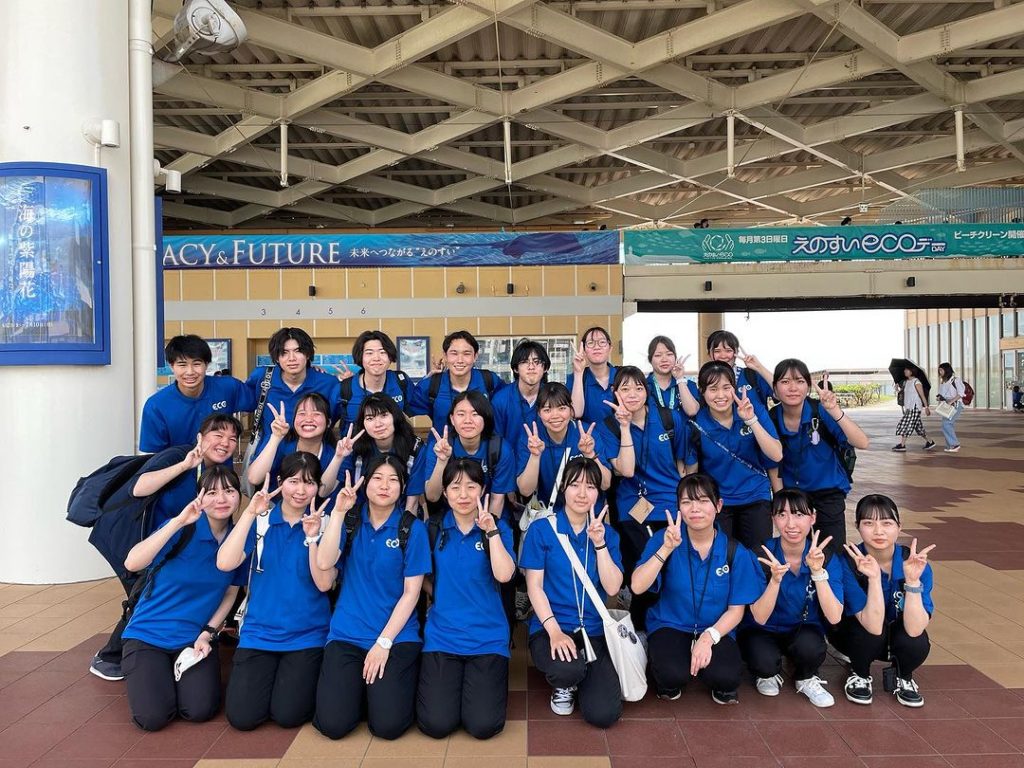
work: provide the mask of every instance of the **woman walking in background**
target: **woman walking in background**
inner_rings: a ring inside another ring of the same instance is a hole
[[[891,449],[899,452],[906,451],[906,439],[912,432],[922,437],[925,441],[924,450],[930,450],[934,448],[935,442],[929,439],[921,419],[921,410],[926,416],[931,413],[923,385],[914,375],[913,369],[905,368],[904,372],[905,380],[902,386],[903,398],[903,414],[896,428],[896,435],[900,438],[900,442]]]
[[[964,407],[963,398],[966,390],[962,379],[955,377],[951,364],[943,361],[938,368],[940,382],[936,398],[941,402],[949,404],[953,409],[951,414],[943,418],[941,426],[946,445],[944,452],[953,453],[960,451],[960,443],[955,431],[955,424],[962,412]]]

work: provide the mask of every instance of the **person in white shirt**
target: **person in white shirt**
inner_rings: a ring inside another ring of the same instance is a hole
[[[893,451],[901,452],[906,450],[906,439],[912,432],[922,437],[925,441],[924,450],[930,450],[934,448],[935,442],[929,439],[921,419],[922,408],[925,415],[930,415],[930,409],[927,402],[927,397],[921,383],[914,375],[913,370],[907,367],[904,371],[905,379],[903,386],[903,414],[896,428],[896,434],[900,439],[899,443],[892,448]]]
[[[961,378],[955,376],[951,365],[946,361],[939,365],[938,370],[940,382],[937,394],[937,399],[952,406],[954,410],[950,415],[943,418],[941,426],[946,445],[944,451],[948,453],[954,453],[959,451],[961,446],[955,431],[955,424],[964,409],[963,397],[965,393],[965,387]]]

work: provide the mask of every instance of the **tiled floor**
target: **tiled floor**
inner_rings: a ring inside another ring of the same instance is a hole
[[[767,699],[745,686],[739,707],[719,708],[697,684],[675,703],[650,699],[626,706],[623,720],[605,733],[586,726],[577,716],[562,719],[550,713],[545,682],[527,663],[521,637],[513,662],[508,725],[501,736],[479,743],[462,734],[437,742],[412,731],[397,742],[376,741],[363,729],[339,742],[329,742],[307,727],[288,731],[270,725],[244,735],[229,728],[223,718],[199,726],[177,723],[159,734],[145,734],[129,723],[123,684],[104,682],[86,673],[88,662],[119,612],[120,587],[112,581],[56,586],[0,585],[0,768],[71,766],[75,768],[317,768],[329,766],[375,768],[478,768],[482,760],[496,767],[567,768],[643,768],[805,766],[836,768],[1024,768],[1024,439],[1024,415],[970,412],[961,419],[961,454],[923,453],[918,439],[904,455],[890,453],[895,412],[871,409],[857,415],[875,444],[860,456],[852,500],[872,490],[892,494],[903,510],[906,527],[925,544],[934,543],[937,612],[929,629],[933,652],[917,676],[928,703],[920,710],[903,709],[880,693],[872,707],[854,707],[840,695],[845,671],[832,661],[823,670],[838,701],[831,710],[816,710],[788,687],[778,699]]]

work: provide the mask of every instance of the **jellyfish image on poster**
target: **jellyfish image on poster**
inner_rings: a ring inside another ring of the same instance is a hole
[[[91,183],[83,179],[25,175],[0,177],[0,344],[91,343],[95,337]]]

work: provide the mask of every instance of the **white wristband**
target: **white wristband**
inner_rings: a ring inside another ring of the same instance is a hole
[[[821,582],[829,580],[829,575],[827,571],[823,570],[817,573],[811,573],[811,580],[815,582]]]
[[[304,546],[308,547],[313,544],[318,544],[321,538],[322,534],[317,534],[312,536],[306,536],[304,540]]]
[[[711,639],[713,645],[717,645],[721,639],[721,634],[714,626],[706,628],[705,632]]]
[[[744,424],[747,426],[751,427],[756,424],[758,423],[758,418],[756,416],[748,420],[744,420]]]

